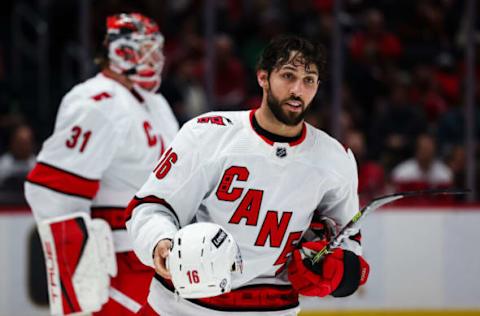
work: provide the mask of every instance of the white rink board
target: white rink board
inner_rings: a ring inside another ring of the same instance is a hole
[[[364,254],[371,266],[369,281],[362,289],[350,297],[339,299],[331,297],[323,299],[302,299],[303,310],[355,310],[370,309],[407,310],[480,309],[480,253],[479,249],[480,233],[480,209],[442,208],[437,210],[424,208],[397,208],[391,209],[385,208],[379,212],[374,213],[365,219],[362,230],[364,250]]]
[[[28,296],[28,250],[29,236],[34,226],[34,221],[33,216],[25,212],[10,212],[3,210],[0,214],[0,271],[2,271],[0,278],[0,316],[11,316],[15,315],[22,316],[46,316],[50,314],[48,308],[35,306]]]
[[[371,265],[371,275],[368,283],[353,296],[346,298],[302,299],[302,309],[306,311],[323,310],[414,310],[469,309],[480,310],[480,252],[479,248],[480,222],[480,207],[466,209],[456,208],[436,210],[432,209],[385,209],[371,215],[366,219],[362,230],[365,255]],[[18,315],[23,316],[48,316],[48,309],[34,306],[28,296],[27,282],[28,260],[28,238],[34,223],[33,218],[26,213],[2,211],[0,215],[0,266],[2,273],[0,279],[0,316]]]

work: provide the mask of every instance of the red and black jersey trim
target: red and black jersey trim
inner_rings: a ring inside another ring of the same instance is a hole
[[[180,225],[180,221],[178,216],[172,206],[167,202],[163,199],[153,196],[149,196],[142,198],[135,196],[130,202],[125,211],[125,222],[129,220],[131,217],[134,209],[138,206],[145,203],[151,203],[160,204],[167,208],[175,218]]]
[[[288,143],[292,147],[301,144],[305,140],[306,136],[306,126],[303,122],[302,130],[300,134],[296,136],[292,137],[283,136],[272,133],[268,131],[261,127],[255,117],[256,109],[250,111],[249,118],[250,124],[255,133],[261,138],[269,145],[274,145],[275,142],[284,143]]]
[[[40,162],[39,161],[27,177],[27,181],[34,184],[44,187],[57,192],[77,197],[88,199],[93,199],[99,189],[100,183],[98,179],[89,179],[70,172],[57,167]]]
[[[300,144],[304,141],[306,137],[307,131],[305,123],[304,122],[300,136],[299,135],[298,139],[294,140],[288,143],[292,147]]]
[[[99,207],[97,206],[91,208],[91,218],[99,218],[107,221],[110,226],[112,230],[122,230],[126,229],[125,222],[125,208],[122,207],[104,206]]]
[[[214,310],[223,311],[239,312],[256,311],[280,311],[294,308],[299,305],[298,294],[290,285],[258,284],[254,285],[250,285],[238,288],[228,293],[213,297],[197,299],[187,299],[191,302],[200,306]],[[174,288],[172,282],[163,278],[159,275],[155,273],[155,279],[161,283],[166,288],[174,293]]]

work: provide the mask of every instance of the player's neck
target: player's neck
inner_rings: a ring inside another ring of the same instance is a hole
[[[255,117],[260,127],[264,129],[273,134],[288,137],[293,137],[297,136],[301,133],[303,126],[303,120],[298,124],[294,126],[287,125],[279,121],[269,109],[267,105],[263,104],[255,113]]]
[[[128,90],[132,90],[133,86],[133,82],[125,76],[115,72],[109,68],[107,67],[102,70],[102,72],[103,74],[108,77],[116,81],[126,87]]]

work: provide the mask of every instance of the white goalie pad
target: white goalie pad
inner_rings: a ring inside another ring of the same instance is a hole
[[[38,228],[41,239],[46,261],[47,277],[51,315],[82,315],[100,310],[102,306],[108,299],[109,293],[110,277],[117,275],[117,268],[112,233],[108,223],[100,219],[91,219],[86,213],[74,213],[68,215],[45,220],[38,223]]]

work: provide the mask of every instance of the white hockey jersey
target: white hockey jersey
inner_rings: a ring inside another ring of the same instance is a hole
[[[304,124],[302,135],[295,141],[289,143],[275,142],[263,135],[258,134],[253,127],[254,111],[208,113],[190,121],[184,125],[154,171],[129,206],[127,228],[133,239],[136,254],[145,265],[153,266],[152,251],[159,240],[172,237],[177,229],[195,221],[207,221],[219,224],[232,234],[239,246],[244,263],[242,276],[232,280],[232,288],[237,289],[260,284],[264,285],[289,286],[289,280],[278,276],[295,244],[308,228],[315,210],[333,219],[340,226],[344,226],[358,210],[357,184],[358,180],[355,160],[351,152],[325,133],[308,124]],[[165,303],[160,307],[150,300],[161,292],[158,282],[154,280],[148,302],[168,316]],[[361,249],[357,242],[349,240],[345,247],[359,254]]]
[[[114,231],[116,251],[131,251],[131,243],[125,230],[124,219],[124,210],[128,203],[147,178],[155,164],[178,130],[178,123],[165,99],[160,95],[137,90],[129,90],[119,83],[101,73],[94,77],[74,87],[62,100],[57,116],[53,134],[45,141],[37,159],[37,164],[28,177],[25,187],[26,198],[36,218],[41,219],[53,217],[77,211],[91,212],[92,217],[106,218]]]

